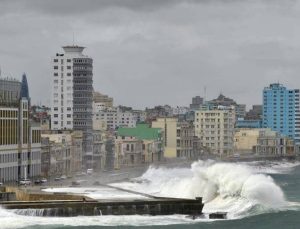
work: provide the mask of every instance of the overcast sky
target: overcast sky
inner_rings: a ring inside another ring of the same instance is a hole
[[[208,88],[206,99],[214,99],[220,92],[240,103],[246,103],[248,108],[253,104],[261,103],[262,88],[273,82],[280,82],[291,88],[300,88],[300,1],[296,0],[164,0],[52,0],[0,0],[0,64],[3,76],[11,76],[20,79],[23,72],[27,73],[30,93],[33,103],[41,102],[49,105],[51,74],[50,59],[58,52],[62,52],[61,46],[71,44],[75,33],[75,44],[87,47],[84,53],[94,58],[94,89],[111,96],[115,99],[115,103],[140,108],[150,107],[158,104],[189,105],[192,97],[198,95],[204,96],[204,87]]]

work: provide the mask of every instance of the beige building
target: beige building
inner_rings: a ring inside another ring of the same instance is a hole
[[[119,169],[125,167],[134,167],[134,166],[142,164],[143,145],[143,141],[138,139],[134,137],[130,137],[118,136],[115,141],[115,150],[114,167],[115,169]]]
[[[67,131],[62,132],[60,131],[50,131],[42,134],[42,175],[47,177],[52,176],[71,175],[76,172],[81,171],[82,167],[82,151],[83,135],[81,131],[73,131],[75,132]]]
[[[264,129],[259,132],[259,135],[256,147],[255,145],[255,150],[256,154],[262,155],[273,156],[294,155],[295,151],[294,143],[293,140],[287,137],[281,135],[277,132],[270,129]]]
[[[235,153],[250,153],[254,152],[261,129],[238,129],[235,131],[234,138],[234,149]]]
[[[161,128],[164,133],[164,141],[165,145],[164,150],[164,156],[168,158],[174,158],[178,157],[193,158],[197,157],[200,153],[200,149],[194,147],[196,139],[195,136],[194,127],[191,123],[185,122],[179,122],[177,118],[171,118],[158,118],[152,122],[152,128]]]
[[[90,168],[92,168],[96,171],[100,171],[105,169],[106,157],[105,145],[105,141],[107,137],[107,133],[102,131],[95,131],[94,129],[93,134],[93,151],[92,160],[90,164]]]
[[[161,128],[152,128],[147,124],[137,124],[137,126],[133,128],[128,128],[124,127],[118,128],[117,135],[119,137],[120,137],[126,141],[125,137],[129,137],[133,139],[141,140],[142,142],[142,154],[141,163],[144,163],[149,164],[164,160],[163,159],[164,143],[163,138],[164,134]]]
[[[99,92],[93,92],[93,98],[94,106],[102,106],[104,108],[114,107],[113,106],[113,98],[112,98],[107,95],[102,94]],[[99,108],[101,107],[97,107]]]
[[[203,147],[204,147],[210,152],[214,154],[221,155],[225,154],[226,155],[233,153],[234,141],[234,133],[235,115],[235,111],[233,107],[221,107],[221,106],[216,109],[210,110],[200,110],[195,112],[194,127],[195,125],[195,135],[201,139]]]

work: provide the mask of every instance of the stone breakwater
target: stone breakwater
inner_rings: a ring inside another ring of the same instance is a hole
[[[85,196],[59,193],[60,194],[52,193],[29,193],[14,187],[6,187],[3,191],[7,191],[7,193],[14,193],[14,199],[9,201],[1,201],[0,204],[2,208],[14,210],[16,214],[35,216],[47,216],[64,217],[84,215],[84,216],[105,215],[170,215],[174,214],[195,215],[201,215],[204,204],[202,202],[202,198],[190,199],[168,198],[149,196],[145,197],[145,199],[116,199],[94,200]]]

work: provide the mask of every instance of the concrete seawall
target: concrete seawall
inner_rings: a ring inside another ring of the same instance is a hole
[[[39,216],[58,216],[65,217],[82,215],[86,216],[103,215],[137,215],[135,214],[144,215],[144,214],[151,215],[168,215],[173,214],[196,215],[201,215],[202,213],[203,204],[201,198],[196,200],[178,199],[171,199],[163,198],[165,199],[147,200],[123,200],[125,201],[112,200],[100,202],[101,201],[84,201],[86,202],[72,201],[30,202],[1,202],[3,208],[10,209],[18,209],[17,213],[25,215],[30,212],[31,216],[34,209]]]
[[[154,215],[169,215],[173,214],[196,215],[201,215],[203,207],[202,198],[190,199],[182,199],[158,197],[123,189],[121,191],[128,192],[133,192],[142,196],[144,196],[144,199],[114,199],[94,200],[85,196],[79,195],[56,193],[29,193],[16,187],[6,187],[2,195],[13,195],[14,198],[9,199],[3,198],[0,204],[3,208],[14,210],[18,214],[25,215],[66,217],[82,215],[86,216],[103,215]],[[108,186],[114,188],[116,187]]]
[[[16,187],[11,187],[7,186],[9,187],[5,187],[5,192],[8,193],[15,193],[16,200],[19,201],[46,201],[51,200],[49,201],[62,200],[75,200],[80,201],[84,198],[88,200],[93,200],[90,198],[78,195],[67,194],[59,193],[44,193],[40,192],[38,193],[26,192],[26,191]]]

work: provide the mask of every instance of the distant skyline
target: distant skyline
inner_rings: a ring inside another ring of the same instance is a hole
[[[247,104],[247,110],[254,104],[262,104],[262,89],[270,84],[279,82],[291,89],[300,88],[300,0],[241,0],[150,0],[63,0],[59,1],[47,0],[0,0],[0,63],[2,76],[11,76],[21,81],[23,72],[26,72],[32,103],[50,104],[51,57],[63,52],[61,46],[73,44],[73,33],[75,40],[75,44],[85,46],[84,53],[94,59],[94,89],[114,98],[115,104],[130,106],[141,109],[157,105],[188,106],[195,95],[204,96],[204,87],[206,87],[206,99],[214,99],[221,93],[243,104]]]

